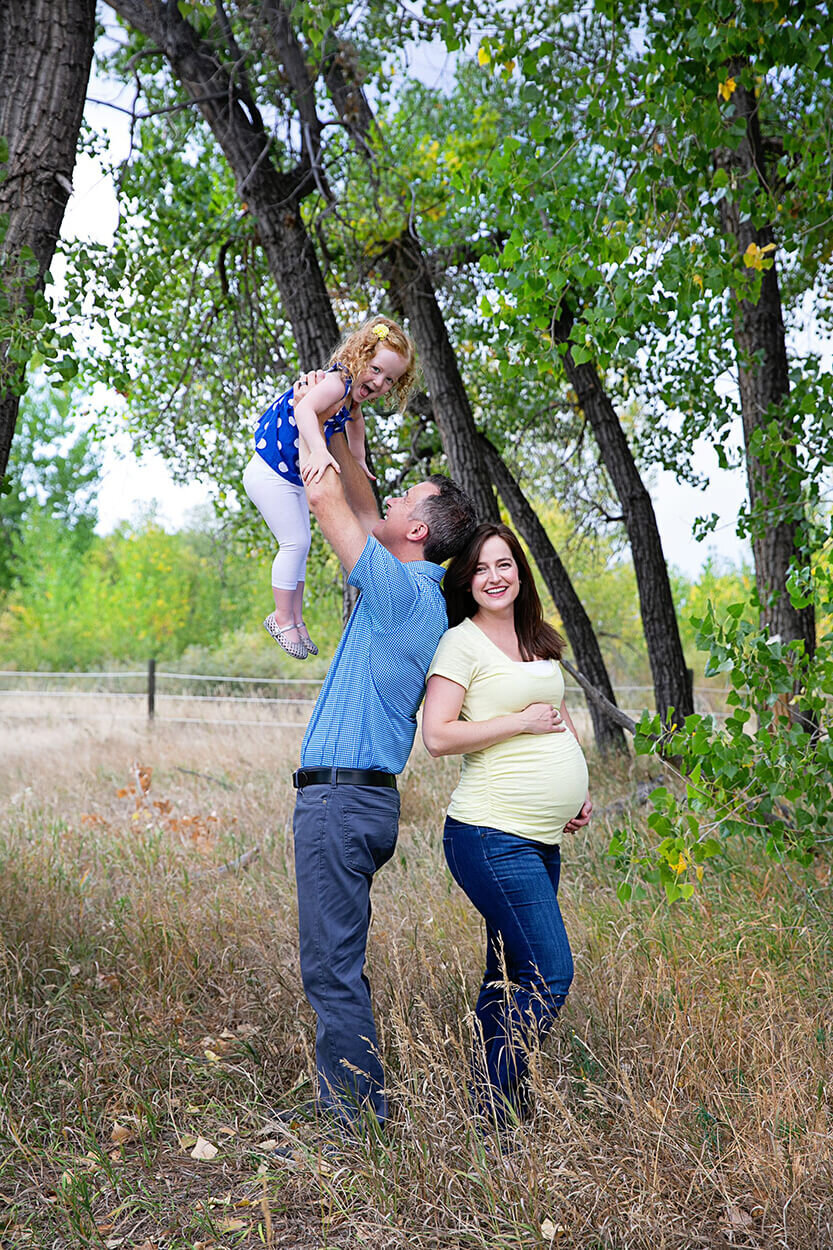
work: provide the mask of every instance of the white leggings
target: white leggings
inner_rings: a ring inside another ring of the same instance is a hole
[[[305,581],[306,562],[310,547],[310,517],[304,489],[282,477],[267,464],[259,454],[255,453],[244,470],[243,485],[247,495],[258,509],[279,545],[279,550],[273,561],[271,583],[274,588],[293,590],[299,582]]]

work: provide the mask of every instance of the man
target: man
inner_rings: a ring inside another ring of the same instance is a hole
[[[384,519],[380,519],[368,481],[349,452],[342,434],[329,443],[342,472],[329,467],[320,482],[306,485],[309,507],[360,595],[335,654],[304,737],[300,766],[293,779],[298,792],[294,821],[302,975],[306,994],[318,1017],[316,1053],[321,1109],[350,1124],[368,1109],[383,1123],[387,1111],[368,981],[363,970],[370,917],[370,890],[374,872],[392,857],[397,839],[400,802],[395,780],[411,752],[427,669],[448,622],[440,586],[444,561],[460,550],[477,523],[472,501],[449,479],[437,475],[410,488],[403,497],[387,500]]]

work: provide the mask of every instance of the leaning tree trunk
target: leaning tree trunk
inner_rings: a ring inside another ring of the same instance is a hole
[[[69,194],[93,50],[95,30],[95,0],[5,0],[0,23],[0,144],[8,145],[7,155],[0,154],[0,479],[5,474],[25,382],[27,326],[31,322],[57,242]]]
[[[481,450],[469,400],[435,291],[429,264],[413,225],[408,228],[383,252],[383,273],[393,304],[406,320],[416,344],[435,420],[452,475],[472,499],[480,521],[499,521],[499,509]],[[325,61],[324,74],[329,94],[359,154],[366,162],[372,178],[376,175],[374,145],[375,117],[360,84],[351,73],[352,63],[348,44],[329,32],[330,50]],[[278,0],[266,0],[270,6]]]
[[[591,621],[558,554],[537,515],[518,484],[494,446],[485,436],[481,436],[481,446],[487,466],[514,524],[529,548],[543,577],[561,619],[579,669],[592,686],[612,705],[616,705],[615,695]],[[602,706],[588,697],[587,701],[597,746],[601,754],[628,753],[623,729],[605,714]]]
[[[794,430],[788,413],[789,371],[777,265],[774,259],[770,268],[763,270],[758,300],[738,299],[734,327],[752,528],[752,543],[762,624],[785,641],[802,640],[807,654],[812,655],[816,648],[814,606],[793,608],[786,586],[791,565],[802,555],[800,537],[804,513],[801,498],[801,475],[794,452]],[[755,95],[741,80],[748,66],[736,65],[731,68],[737,84],[731,98],[735,117],[745,123],[745,134],[736,149],[715,152],[715,163],[729,170],[738,181],[765,186],[766,160]],[[739,254],[744,254],[752,243],[771,252],[774,242],[772,226],[756,227],[753,218],[739,214],[738,198],[720,200],[723,231],[735,240]],[[783,425],[782,447],[776,465],[755,453],[756,436],[774,419]]]
[[[159,46],[175,74],[208,123],[235,176],[239,194],[256,220],[259,240],[293,332],[302,369],[320,368],[339,339],[338,327],[313,245],[300,214],[302,199],[319,185],[309,158],[287,173],[275,167],[270,137],[239,74],[229,75],[212,46],[202,39],[180,13],[177,5],[159,0],[110,0],[111,6],[135,29]]]
[[[669,709],[673,707],[677,721],[693,712],[692,676],[686,665],[663,551],[652,502],[642,480],[611,400],[604,389],[595,366],[589,362],[576,365],[569,348],[563,358],[567,376],[577,396],[577,402],[591,426],[604,463],[619,498],[631,549],[639,596],[641,616],[653,681],[657,708],[663,720],[667,721]],[[555,336],[559,342],[568,344],[574,315],[565,307],[554,326]]]
[[[479,520],[497,522],[500,518],[498,506],[484,460],[470,404],[436,296],[428,265],[415,230],[411,228],[404,231],[387,251],[385,268],[392,299],[405,315],[419,351],[420,363],[432,403],[434,415],[452,475],[468,494],[474,503]]]

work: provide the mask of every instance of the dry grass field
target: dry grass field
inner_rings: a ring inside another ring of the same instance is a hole
[[[578,1247],[597,1250],[833,1247],[833,971],[830,864],[784,869],[738,844],[714,862],[693,901],[669,909],[662,896],[622,906],[605,849],[616,821],[642,819],[638,808],[595,823],[565,847],[562,904],[577,963],[574,989],[558,1027],[534,1065],[537,1117],[504,1145],[481,1138],[465,1101],[469,1006],[479,978],[482,938],[478,919],[445,870],[439,834],[457,763],[430,761],[418,747],[403,781],[403,822],[398,854],[376,879],[369,965],[394,1116],[387,1136],[323,1155],[308,1130],[275,1125],[275,1111],[310,1093],[312,1020],[299,983],[292,862],[290,774],[300,741],[296,731],[123,724],[115,717],[87,722],[16,721],[0,730],[2,833],[0,837],[0,1245],[49,1249],[95,1246],[141,1250],[277,1247],[467,1248]],[[597,807],[634,793],[635,772],[590,762]],[[273,1141],[292,1146],[288,1158],[270,1158]]]

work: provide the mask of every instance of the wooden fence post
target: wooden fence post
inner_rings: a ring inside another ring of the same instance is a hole
[[[148,716],[150,720],[154,720],[155,712],[156,678],[156,663],[155,658],[150,658],[148,662],[147,696],[148,704]]]

